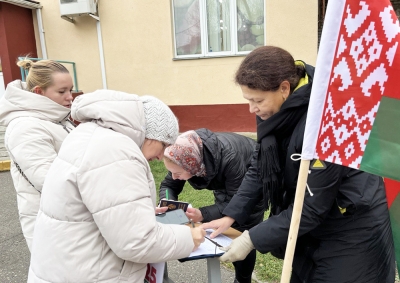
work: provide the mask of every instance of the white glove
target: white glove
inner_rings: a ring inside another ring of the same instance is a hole
[[[223,262],[234,262],[242,260],[244,260],[249,253],[254,249],[254,246],[250,238],[248,230],[245,230],[239,237],[233,240],[229,246],[221,248],[219,248],[225,251],[226,251],[220,258],[219,256],[219,260]]]

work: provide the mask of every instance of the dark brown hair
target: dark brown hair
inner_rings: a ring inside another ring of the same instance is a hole
[[[254,50],[245,57],[236,73],[235,78],[235,82],[240,85],[246,86],[251,89],[257,89],[265,91],[275,91],[279,89],[280,85],[283,81],[288,81],[290,85],[290,92],[291,94],[298,84],[300,78],[304,76],[305,70],[303,66],[295,65],[294,60],[290,53],[281,48],[273,46],[263,46]]]

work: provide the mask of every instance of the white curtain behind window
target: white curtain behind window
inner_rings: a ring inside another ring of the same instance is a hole
[[[230,22],[230,5],[229,0],[207,0],[207,19],[208,41],[208,52],[231,51]]]
[[[174,4],[175,37],[176,41],[177,56],[178,55],[201,54],[201,36],[200,21],[199,0],[175,0]]]

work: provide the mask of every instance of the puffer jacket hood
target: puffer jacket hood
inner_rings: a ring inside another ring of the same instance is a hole
[[[144,114],[143,105],[138,95],[133,94],[129,94],[122,92],[110,90],[97,90],[97,91],[78,96],[74,101],[71,108],[71,118],[80,122],[94,122],[100,126],[106,128],[110,128],[131,138],[139,147],[143,144],[145,136],[145,128],[146,126]]]
[[[68,119],[71,110],[59,104],[44,96],[36,94],[26,90],[26,83],[19,80],[16,80],[8,84],[4,95],[0,100],[0,125],[8,126],[10,122],[16,118],[25,117],[34,117],[39,119],[58,123]]]

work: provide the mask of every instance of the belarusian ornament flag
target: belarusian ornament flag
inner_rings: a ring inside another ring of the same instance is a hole
[[[306,126],[302,155],[303,160],[319,159],[354,168],[385,177],[385,183],[395,245],[398,268],[400,263],[400,212],[399,183],[391,180],[400,180],[400,30],[398,19],[389,0],[330,0],[328,6],[317,61]]]
[[[399,22],[389,0],[360,1],[356,0],[333,0],[329,2],[320,45],[309,109],[302,157],[309,160],[316,158],[358,169],[400,181],[400,32]]]

